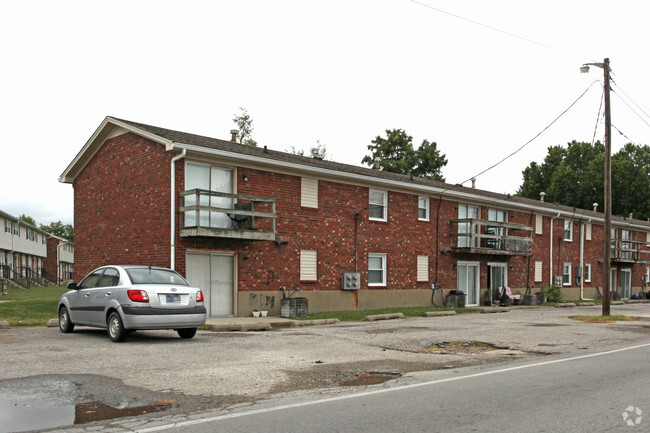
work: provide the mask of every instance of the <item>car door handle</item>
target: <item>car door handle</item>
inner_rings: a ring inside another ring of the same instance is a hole
[[[87,293],[86,292],[85,297],[89,297],[90,295],[91,294]]]
[[[110,296],[111,294],[111,292],[106,292],[106,296]]]

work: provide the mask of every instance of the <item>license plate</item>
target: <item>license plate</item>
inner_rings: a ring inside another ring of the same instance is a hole
[[[179,303],[181,302],[181,298],[179,294],[167,294],[166,297],[166,303]]]

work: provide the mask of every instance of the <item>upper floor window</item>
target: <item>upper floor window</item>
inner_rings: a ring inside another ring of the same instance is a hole
[[[502,249],[505,247],[505,241],[504,237],[507,236],[507,228],[501,225],[502,226],[490,226],[486,227],[486,234],[494,236],[494,237],[485,239],[485,246],[489,248]],[[505,210],[493,209],[488,209],[488,221],[504,223],[507,221],[507,213]]]
[[[572,241],[573,235],[573,221],[568,220],[564,220],[564,240],[567,241]]]
[[[11,224],[8,220],[4,220],[4,229],[5,233],[7,233],[11,234],[12,230],[11,229]]]
[[[377,190],[369,189],[369,220],[387,221],[387,200],[388,192],[383,190]]]
[[[185,190],[191,190],[196,189],[220,193],[233,194],[233,169],[191,162],[187,162],[185,167],[186,171],[185,176]],[[185,211],[185,226],[189,227],[193,226],[231,228],[231,219],[226,213],[202,210],[198,211]],[[233,209],[233,198],[226,196],[209,195],[204,193],[200,197],[200,202],[197,203],[197,195],[190,195],[185,197],[185,206],[192,206],[197,205],[207,207],[212,207],[224,209]]]
[[[429,219],[429,197],[419,197],[418,200],[418,218],[419,220],[428,221]]]

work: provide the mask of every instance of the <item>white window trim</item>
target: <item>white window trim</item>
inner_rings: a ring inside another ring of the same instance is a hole
[[[429,197],[419,196],[418,199],[418,220],[421,221],[429,221],[430,209],[430,199]],[[425,208],[424,206],[425,212],[425,216],[426,217],[422,218],[419,216],[420,210],[420,200],[424,198],[425,204]]]
[[[590,263],[586,264],[584,264],[584,269],[583,273],[585,274],[585,282],[591,282],[592,272],[592,267]],[[589,279],[587,279],[587,273],[588,273]],[[588,268],[588,272],[587,271]]]
[[[571,220],[564,220],[564,227],[563,240],[568,242],[572,242],[573,238],[573,221]],[[568,238],[566,237],[567,233],[567,227],[569,232],[569,236]]]
[[[572,264],[569,262],[565,262],[563,263],[562,274],[562,280],[563,286],[571,286],[572,278]],[[568,273],[568,282],[565,282],[564,280],[565,272],[564,273],[566,267],[568,267],[569,272]]]
[[[368,286],[375,286],[373,287],[382,286],[386,286],[386,278],[387,274],[386,270],[387,266],[387,255],[384,253],[368,253],[368,271],[371,271],[369,264],[370,262],[370,258],[380,258],[382,261],[382,282],[376,283],[370,283],[369,278],[368,279]],[[371,269],[376,270],[378,269]]]
[[[388,209],[388,191],[386,190],[373,189],[369,189],[368,198],[368,204],[370,207],[370,196],[372,192],[377,192],[382,193],[383,197],[383,201],[382,205],[383,209],[383,217],[381,218],[369,217],[369,220],[376,221],[387,221]]]

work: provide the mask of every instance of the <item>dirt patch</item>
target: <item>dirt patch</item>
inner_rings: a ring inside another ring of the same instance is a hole
[[[437,354],[450,354],[459,355],[478,354],[483,353],[497,349],[505,349],[501,347],[498,348],[492,344],[476,341],[451,341],[449,342],[443,342],[435,343],[428,347],[422,350],[421,352]]]

